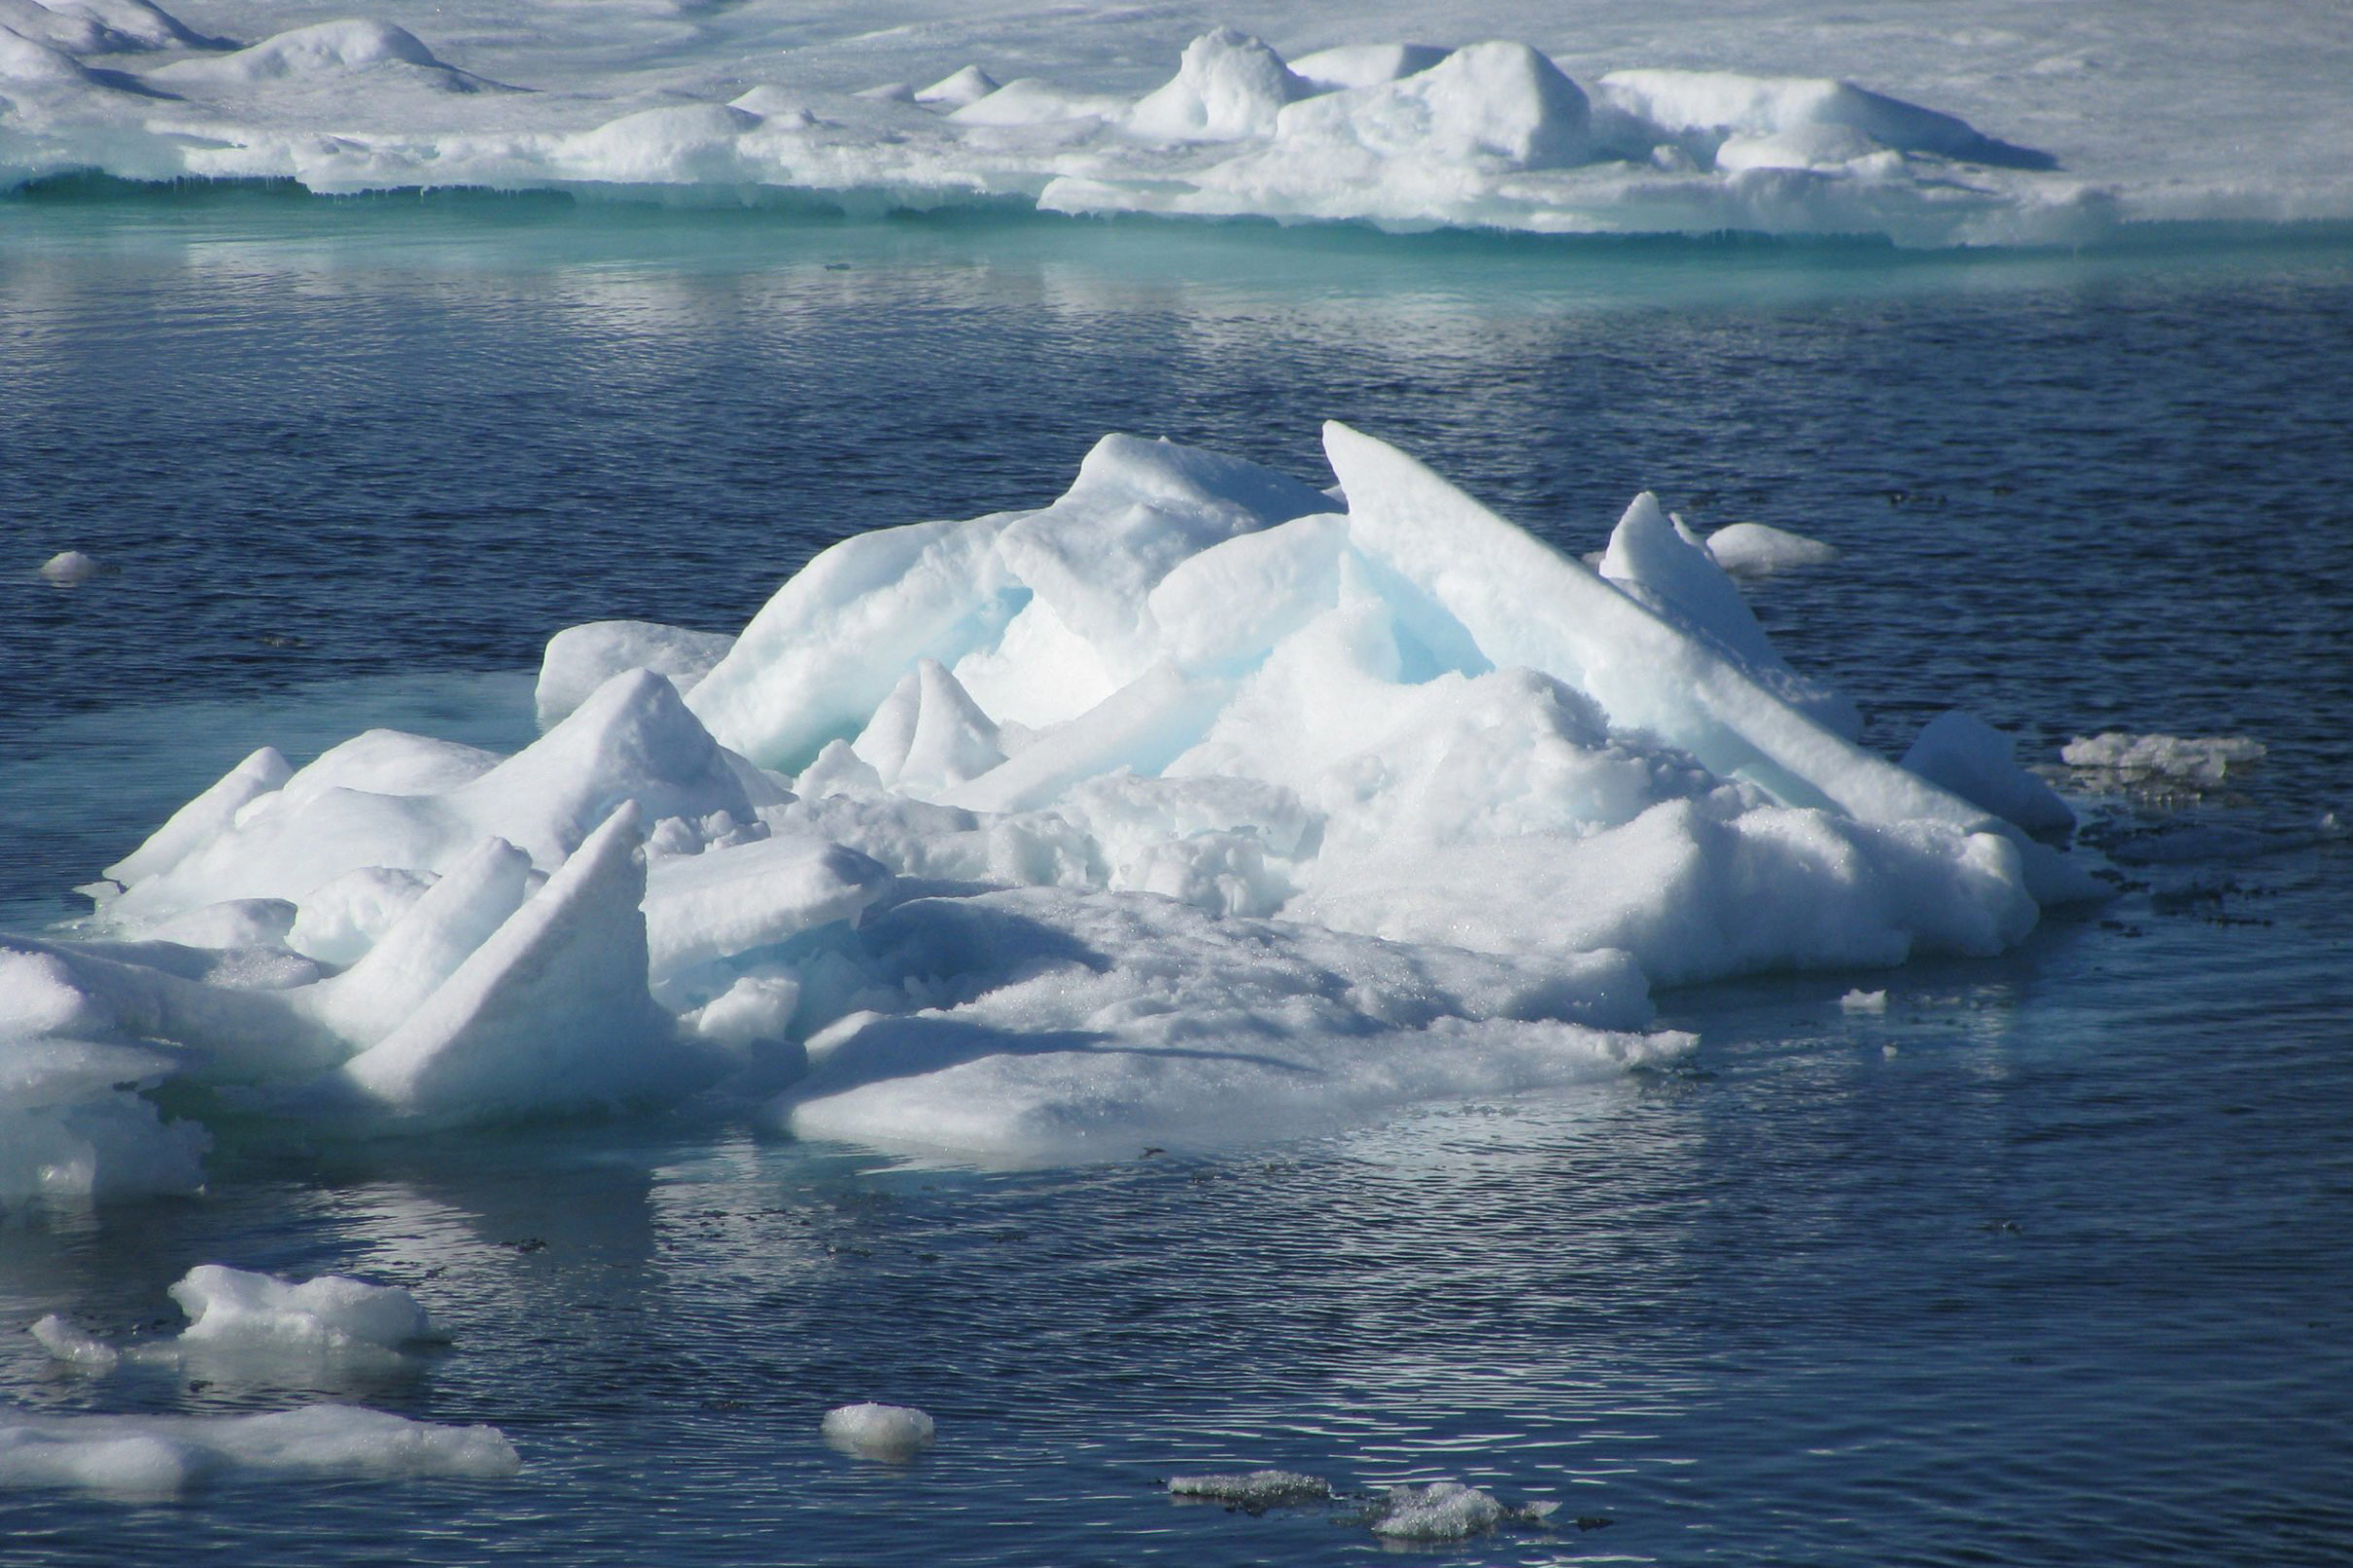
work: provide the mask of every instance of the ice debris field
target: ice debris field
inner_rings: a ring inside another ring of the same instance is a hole
[[[1652,1028],[1651,989],[1763,971],[1897,964],[1915,953],[1991,955],[2020,940],[2045,905],[2100,887],[2032,830],[2064,825],[2067,806],[2011,760],[2008,738],[1959,714],[1932,722],[1903,766],[1857,747],[1854,707],[1780,658],[1708,543],[1641,495],[1590,567],[1521,531],[1403,452],[1336,423],[1325,430],[1333,488],[1170,442],[1106,436],[1051,505],[862,534],[814,558],[733,638],[624,620],[570,629],[549,642],[540,684],[541,738],[510,756],[389,729],[363,732],[298,769],[263,746],[88,886],[95,915],[64,932],[0,938],[0,1196],[193,1190],[221,1117],[364,1137],[694,1099],[793,1133],[918,1157],[1002,1164],[1130,1157],[1146,1145],[1201,1147],[1330,1129],[1414,1102],[1543,1090],[1677,1058],[1691,1038]]]
[[[475,186],[754,202],[790,192],[865,211],[994,200],[1068,214],[1148,213],[1589,233],[1745,231],[1879,235],[1907,245],[2083,243],[2126,221],[2353,219],[2344,73],[2353,67],[2353,31],[2339,10],[2262,1],[2233,9],[2228,30],[2207,7],[1987,5],[1957,20],[1883,4],[1832,21],[1755,3],[1645,21],[1619,9],[1501,4],[1462,38],[1463,17],[1411,5],[1129,9],[897,4],[409,8],[406,24],[310,5],[190,4],[187,21],[141,0],[0,0],[0,187],[89,169],[136,180],[273,177],[330,192]]]
[[[0,1486],[69,1486],[134,1500],[173,1496],[234,1476],[424,1478],[512,1476],[521,1463],[511,1444],[494,1427],[439,1425],[342,1404],[323,1403],[264,1413],[214,1416],[105,1414],[31,1415],[0,1411]],[[190,1320],[186,1329],[167,1337],[110,1342],[51,1314],[33,1325],[32,1335],[58,1362],[88,1376],[104,1376],[123,1367],[157,1366],[212,1379],[266,1384],[333,1365],[392,1365],[439,1338],[422,1307],[404,1290],[334,1275],[295,1282],[215,1265],[193,1268],[168,1293]]]

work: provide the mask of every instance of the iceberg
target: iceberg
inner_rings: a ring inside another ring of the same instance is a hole
[[[668,1104],[702,1094],[790,1132],[928,1158],[1012,1164],[1106,1158],[1336,1129],[1416,1103],[1551,1090],[1674,1060],[1692,1039],[1652,1026],[1651,989],[1764,971],[1898,964],[1916,953],[1991,955],[2020,940],[2044,904],[2097,889],[2027,829],[2043,825],[2001,739],[1944,725],[1901,767],[1856,745],[1854,709],[1783,660],[1708,547],[1638,496],[1591,568],[1528,535],[1393,446],[1336,423],[1324,434],[1333,490],[1225,456],[1116,434],[1097,443],[1066,494],[1042,507],[870,532],[819,554],[732,638],[611,622],[557,635],[542,677],[545,733],[510,756],[386,729],[364,732],[299,768],[263,747],[111,867],[93,919],[71,931],[0,939],[0,1110],[54,1152],[0,1168],[0,1197],[192,1186],[203,1130],[159,1118],[144,1092],[185,1078],[250,1113],[377,1134]],[[586,672],[602,679],[575,707],[547,696]]]
[[[2047,148],[1862,82],[1873,71],[1909,83],[1952,48],[1914,17],[1828,29],[1825,47],[1851,46],[1844,75],[1791,75],[1787,58],[1710,18],[1713,68],[1649,66],[1627,53],[1659,41],[1622,23],[1521,10],[1504,20],[1527,35],[1408,44],[1384,41],[1457,19],[1407,6],[1365,15],[1311,8],[1283,24],[1317,47],[1297,52],[1187,9],[972,16],[931,0],[895,0],[901,24],[755,4],[717,17],[631,4],[529,15],[473,0],[436,10],[425,33],[369,16],[286,26],[266,8],[222,3],[251,41],[207,36],[149,5],[10,0],[0,11],[0,188],[93,168],[133,180],[291,179],[322,193],[462,187],[749,202],[792,193],[868,211],[1001,201],[1067,214],[1137,213],[1574,233],[1868,234],[1914,246],[2076,244],[2136,219],[2353,216],[2353,192],[2321,117],[2263,111],[2280,153],[2269,200],[2251,194],[2247,167],[2212,164],[2203,113],[2236,135],[2274,89],[2334,108],[2324,51],[2234,97],[2179,46],[2135,67],[2158,80],[2049,68],[2020,36],[1928,80],[1990,110],[2085,145]],[[2119,6],[2082,24],[2096,39],[2128,25]],[[2142,134],[2152,117],[2189,120],[2172,135]],[[661,38],[659,50],[615,47],[631,36]],[[1334,42],[1336,28],[1374,28],[1358,42]],[[2136,47],[2164,31],[2131,24]]]

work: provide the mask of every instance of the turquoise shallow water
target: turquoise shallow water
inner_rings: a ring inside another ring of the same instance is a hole
[[[1045,500],[1105,429],[1167,435],[1314,473],[1316,421],[1335,415],[1397,441],[1563,544],[1589,549],[1645,485],[1704,527],[1753,518],[1839,543],[1840,563],[1766,584],[1755,602],[1793,661],[1844,686],[1889,749],[1953,702],[2019,732],[2031,757],[2097,728],[2253,735],[2271,755],[2223,794],[2093,797],[2086,839],[2114,857],[2122,893],[1996,961],[1749,982],[1663,996],[1663,1022],[1703,1034],[1688,1067],[1562,1098],[1435,1109],[1350,1136],[1209,1160],[1014,1174],[910,1171],[699,1120],[546,1130],[515,1143],[221,1151],[205,1200],[0,1219],[0,1327],[56,1310],[114,1332],[170,1313],[162,1288],[198,1261],[411,1284],[457,1342],[406,1375],[308,1387],[130,1371],[92,1380],[0,1334],[0,1397],[46,1411],[269,1410],[326,1393],[438,1421],[496,1421],[525,1456],[515,1481],[222,1485],[166,1506],[9,1493],[11,1561],[375,1561],[743,1562],[1313,1562],[1381,1551],[1344,1506],[1246,1516],[1167,1499],[1166,1474],[1279,1463],[1352,1487],[1449,1476],[1563,1506],[1556,1524],[1427,1553],[1456,1562],[2337,1562],[2353,1550],[2353,966],[2340,814],[2353,763],[2353,250],[2325,236],[2031,256],[1944,256],[1743,242],[1583,245],[981,219],[865,223],[475,198],[331,202],[242,192],[54,192],[0,203],[0,527],[18,563],[0,594],[0,900],[19,927],[68,911],[62,895],[255,744],[305,753],[372,722],[496,742],[527,727],[521,669],[557,626],[615,613],[731,628],[811,551],[849,531]],[[868,1396],[922,1404],[942,1440],[906,1468],[850,1460],[817,1436],[825,1407]],[[31,566],[71,544],[114,569],[70,594],[29,580]],[[1888,990],[1883,1015],[1841,1008],[1852,986]]]

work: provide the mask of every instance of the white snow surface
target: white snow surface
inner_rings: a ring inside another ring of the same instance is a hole
[[[515,1448],[495,1427],[437,1425],[345,1405],[322,1404],[270,1413],[228,1416],[114,1415],[39,1416],[0,1410],[0,1486],[64,1486],[133,1499],[174,1496],[219,1479],[240,1475],[397,1479],[439,1477],[495,1478],[514,1475],[520,1468]]]
[[[1163,441],[1105,436],[1065,495],[1040,508],[868,533],[829,548],[782,587],[684,700],[662,674],[623,668],[513,756],[374,729],[297,769],[263,747],[110,870],[119,885],[83,929],[0,943],[0,1200],[193,1187],[202,1130],[161,1122],[140,1093],[172,1074],[212,1083],[245,1108],[369,1133],[504,1122],[718,1092],[797,1132],[928,1158],[1019,1164],[1290,1136],[1424,1102],[1549,1090],[1675,1057],[1690,1037],[1651,1028],[1650,989],[1757,971],[1898,963],[1916,952],[1989,955],[2021,939],[2045,899],[2080,895],[2088,880],[2000,815],[1854,746],[1852,707],[1783,662],[1721,568],[1644,495],[1619,520],[1596,572],[1523,532],[1400,451],[1335,424],[1325,448],[1348,509],[1303,479]],[[666,644],[631,632],[620,644],[662,658]]]
[[[137,0],[0,0],[0,185],[88,167],[135,178],[288,176],[323,192],[447,186],[696,191],[724,203],[788,190],[908,207],[998,197],[1068,212],[1140,211],[1568,231],[1851,231],[1920,245],[2078,242],[2130,220],[2286,221],[2353,218],[2353,10],[2294,0],[2101,0],[2055,9],[2038,0],[1983,0],[1961,12],[1879,0],[1824,11],[1790,0],[1666,0],[1643,8],[1510,0],[1469,13],[1422,0],[1071,7],[1040,0],[753,0],[722,7],[645,0],[548,8],[503,0],[378,1],[368,16],[323,0],[183,0],[177,18]]]

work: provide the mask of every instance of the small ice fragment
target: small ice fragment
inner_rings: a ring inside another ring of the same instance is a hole
[[[2112,770],[2132,781],[2160,777],[2206,787],[2221,784],[2231,768],[2259,761],[2267,753],[2263,744],[2245,737],[2177,737],[2160,734],[2135,735],[2124,732],[2106,732],[2091,738],[2075,737],[2061,749],[2061,757],[2069,766]]]
[[[1464,1539],[1493,1529],[1510,1514],[1493,1495],[1459,1482],[1442,1481],[1423,1486],[1393,1485],[1376,1505],[1371,1527],[1375,1534],[1397,1540],[1436,1541]]]
[[[1328,1481],[1317,1477],[1275,1469],[1265,1469],[1250,1472],[1171,1477],[1165,1485],[1172,1496],[1208,1500],[1255,1509],[1331,1499],[1332,1490]]]
[[[197,1266],[168,1291],[193,1320],[180,1339],[183,1343],[270,1351],[330,1352],[363,1349],[388,1351],[437,1337],[426,1312],[406,1290],[329,1274],[291,1285],[266,1275],[212,1265]]]
[[[1823,564],[1837,559],[1840,553],[1836,547],[1806,536],[1752,522],[1734,523],[1708,536],[1705,545],[1720,568],[1737,575],[1764,576],[1780,570]]]
[[[1887,1006],[1887,993],[1883,990],[1868,992],[1857,989],[1848,991],[1841,998],[1842,1009],[1850,1014],[1884,1014]]]
[[[40,568],[40,575],[49,582],[61,586],[71,586],[87,580],[100,570],[99,562],[80,550],[66,550],[53,556]]]
[[[2017,767],[2013,739],[1962,711],[1944,712],[1924,726],[1900,765],[1978,806],[2033,832],[2065,828],[2074,824],[2073,811],[2042,781]]]
[[[52,1313],[35,1322],[30,1331],[36,1341],[58,1361],[95,1372],[111,1371],[121,1359],[118,1351],[98,1340],[72,1327],[59,1315]]]
[[[823,1435],[838,1449],[860,1456],[885,1459],[905,1459],[933,1441],[936,1423],[929,1413],[914,1408],[868,1402],[840,1407],[827,1411],[822,1422]]]

